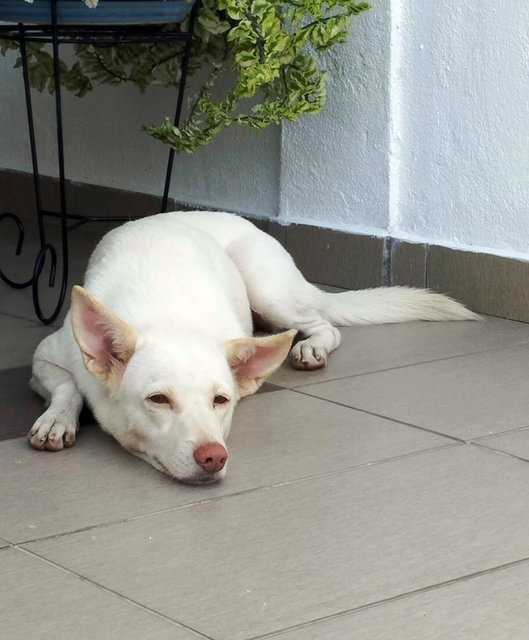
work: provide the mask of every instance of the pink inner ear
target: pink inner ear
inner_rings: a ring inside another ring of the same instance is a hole
[[[109,333],[109,328],[107,324],[98,312],[92,307],[88,305],[83,305],[81,312],[81,320],[83,328],[83,337],[87,353],[102,365],[106,364],[110,358],[116,357],[115,346],[112,337]]]
[[[277,357],[277,346],[264,347],[258,344],[245,361],[244,358],[237,367],[237,377],[241,380],[250,380],[260,378],[265,375],[274,364]]]

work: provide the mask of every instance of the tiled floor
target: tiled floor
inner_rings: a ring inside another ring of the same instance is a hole
[[[176,483],[127,453],[93,424],[83,424],[76,447],[56,453],[33,451],[23,436],[42,407],[27,387],[32,349],[49,330],[34,322],[28,293],[0,286],[0,519],[0,637],[8,639],[158,639],[397,640],[459,639],[472,640],[527,639],[529,616],[529,325],[493,319],[480,323],[409,324],[345,329],[343,343],[326,370],[309,373],[292,371],[286,366],[274,375],[266,392],[243,400],[237,410],[230,440],[230,467],[226,480],[213,487],[192,487]],[[74,280],[78,280],[93,238],[86,232],[76,237]]]

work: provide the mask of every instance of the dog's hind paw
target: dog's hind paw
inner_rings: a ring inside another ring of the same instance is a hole
[[[28,434],[28,439],[31,445],[37,449],[52,451],[57,451],[63,449],[63,447],[70,447],[74,445],[76,432],[76,425],[67,423],[64,415],[55,413],[48,410],[35,422]]]
[[[290,352],[290,358],[292,366],[296,369],[305,370],[313,370],[325,367],[327,363],[327,351],[323,348],[312,345],[309,340],[302,340],[294,345]]]

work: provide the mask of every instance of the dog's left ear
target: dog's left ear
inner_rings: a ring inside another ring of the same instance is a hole
[[[225,346],[228,362],[234,374],[241,396],[245,396],[255,393],[263,383],[282,363],[290,350],[293,339],[297,332],[296,330],[290,330],[280,334],[259,338],[236,339],[227,342]]]
[[[136,330],[122,320],[112,311],[99,302],[83,288],[75,285],[72,291],[72,322],[74,334],[81,350],[86,369],[112,390],[119,382],[127,364],[134,353],[138,336]]]

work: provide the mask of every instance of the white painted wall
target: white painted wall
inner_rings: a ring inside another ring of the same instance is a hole
[[[506,0],[433,3],[422,0],[373,0],[373,9],[357,19],[348,45],[324,56],[330,72],[327,109],[321,114],[256,133],[235,128],[222,134],[212,145],[178,159],[172,195],[185,201],[263,216],[359,232],[372,233],[529,258],[528,204],[529,177],[529,3],[525,0]],[[67,130],[69,135],[68,174],[73,179],[155,193],[160,192],[166,150],[139,130],[142,122],[156,122],[173,110],[171,95],[163,90],[153,90],[143,98],[132,88],[100,88],[82,100],[66,97]],[[25,136],[23,96],[20,74],[0,58],[0,167],[25,170],[30,168]],[[43,150],[42,172],[54,174],[53,120],[51,99],[41,95],[36,102]]]
[[[360,17],[348,48],[338,59],[333,52],[333,63],[339,67],[330,82],[328,108],[315,119],[283,128],[280,204],[281,217],[365,233],[388,234],[404,239],[529,258],[529,2],[525,0],[500,0],[489,4],[478,1],[436,3],[419,0],[374,1],[374,9]]]
[[[142,124],[160,124],[166,114],[172,118],[175,110],[176,92],[153,86],[142,96],[134,86],[107,87],[102,86],[80,99],[63,90],[63,102],[66,174],[73,180],[155,194],[162,193],[168,148],[141,131]],[[236,127],[221,133],[213,145],[199,149],[193,154],[177,154],[171,195],[187,202],[263,216],[276,216],[278,207],[280,128],[273,125],[262,133]],[[17,55],[11,51],[8,59],[0,58],[0,167],[24,171],[31,171],[22,75],[19,69],[12,69]],[[39,161],[41,173],[57,176],[55,130],[54,97],[32,91],[39,144]]]
[[[401,98],[400,214],[395,232],[401,236],[425,238],[458,246],[484,247],[509,254],[529,253],[529,2],[525,0],[509,0],[426,3],[432,7],[425,11],[425,0],[399,0],[404,6],[400,32],[403,63],[398,77],[394,78],[395,90]]]
[[[388,92],[390,23],[388,2],[377,1],[369,12],[360,16],[354,24],[352,35],[347,46],[337,48],[320,57],[329,72],[326,109],[320,114],[283,125],[281,151],[280,215],[281,220],[316,224],[337,229],[360,229],[365,232],[384,233],[388,225],[388,130],[389,96]]]

